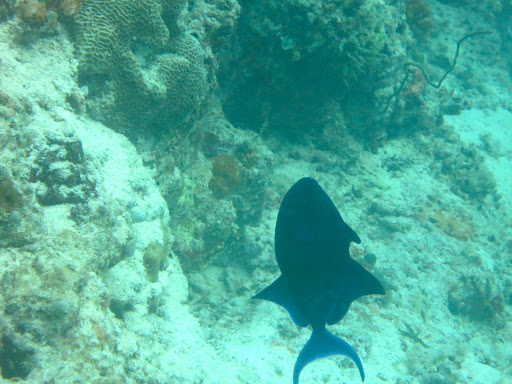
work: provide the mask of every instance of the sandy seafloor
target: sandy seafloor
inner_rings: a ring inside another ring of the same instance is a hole
[[[349,145],[362,151],[351,164],[344,163],[343,155],[294,143],[282,148],[270,139],[266,142],[251,132],[236,130],[243,140],[251,140],[273,167],[260,175],[269,184],[266,208],[259,224],[246,230],[259,244],[251,260],[215,263],[186,275],[174,256],[155,282],[149,283],[143,266],[144,251],[152,242],[163,243],[162,221],[173,220],[154,178],[154,170],[144,165],[142,152],[124,136],[68,106],[65,95],[82,92],[76,82],[77,63],[67,34],[34,41],[29,47],[16,46],[10,39],[15,20],[0,25],[0,87],[15,103],[30,104],[31,115],[9,131],[10,139],[0,156],[3,165],[20,177],[28,173],[27,164],[49,144],[44,138],[78,138],[83,145],[84,171],[95,181],[96,196],[90,200],[91,209],[110,212],[80,226],[71,218],[71,203],[44,207],[27,201],[32,207],[16,229],[30,240],[26,246],[0,248],[0,316],[2,357],[13,359],[13,352],[28,369],[26,379],[0,379],[4,382],[49,383],[290,383],[295,360],[311,331],[296,328],[285,311],[270,303],[250,301],[250,297],[278,277],[273,254],[273,230],[280,199],[293,182],[306,175],[316,178],[363,241],[354,254],[374,253],[378,257],[373,272],[383,283],[388,295],[357,300],[341,323],[328,328],[352,344],[363,361],[367,383],[450,383],[503,384],[512,382],[511,244],[512,178],[512,91],[507,84],[495,91],[506,101],[490,107],[466,109],[457,115],[445,117],[444,127],[455,132],[466,145],[473,145],[494,178],[499,201],[469,201],[451,192],[451,183],[437,173],[436,157],[423,141],[432,137],[393,138],[374,151],[360,149],[355,142]],[[360,383],[357,370],[347,358],[333,357],[312,363],[302,372],[301,383]],[[136,238],[135,250],[109,268],[102,265],[101,256]],[[116,318],[108,308],[112,299],[133,303],[122,319]],[[457,300],[459,314],[449,310],[450,301]],[[313,153],[317,161],[311,162],[306,153]],[[30,184],[21,187],[30,196]],[[2,135],[7,135],[7,127],[1,126]],[[39,319],[41,311],[49,316]]]

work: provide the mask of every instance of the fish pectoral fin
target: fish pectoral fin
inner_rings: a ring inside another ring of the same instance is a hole
[[[309,363],[317,359],[334,355],[343,355],[349,357],[356,365],[359,371],[362,381],[364,381],[365,377],[362,363],[354,349],[346,342],[330,333],[324,328],[319,329],[314,329],[312,334],[309,340],[300,353],[294,368],[293,379],[293,384],[298,384],[301,371]]]
[[[296,325],[300,327],[306,327],[309,323],[296,304],[285,278],[282,275],[269,286],[252,298],[270,301],[279,305],[286,309]]]

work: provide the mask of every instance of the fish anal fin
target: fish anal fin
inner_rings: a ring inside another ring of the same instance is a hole
[[[269,286],[253,297],[253,299],[258,299],[270,301],[279,305],[286,309],[296,325],[300,327],[306,327],[309,323],[309,322],[297,306],[285,278],[282,275]]]
[[[344,273],[340,276],[339,292],[337,301],[333,305],[330,312],[327,316],[326,323],[330,325],[337,323],[344,317],[353,301],[365,295],[378,294],[385,295],[385,291],[379,281],[367,270],[354,260],[350,259],[344,268]]]
[[[348,311],[351,303],[344,300],[338,300],[333,306],[331,310],[328,314],[326,318],[326,322],[328,325],[332,325],[337,323],[345,316]]]
[[[314,329],[311,337],[300,353],[294,368],[293,379],[293,384],[298,384],[301,371],[306,365],[315,360],[333,355],[343,355],[349,357],[356,365],[359,371],[362,381],[364,381],[365,377],[362,363],[354,349],[346,342],[330,333],[324,328],[319,329]]]
[[[343,279],[344,283],[343,284],[349,293],[348,297],[351,302],[362,296],[376,294],[384,295],[385,291],[380,283],[373,275],[357,262],[351,259],[345,267],[345,271]]]

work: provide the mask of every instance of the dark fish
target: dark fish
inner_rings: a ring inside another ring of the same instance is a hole
[[[353,301],[365,295],[386,293],[375,277],[350,257],[349,250],[350,242],[360,243],[360,238],[344,221],[330,198],[313,178],[302,178],[286,194],[281,204],[277,219],[275,233],[275,246],[276,258],[282,274],[276,281],[253,298],[271,301],[282,306],[289,312],[293,321],[300,327],[311,325],[313,330],[311,337],[299,355],[294,368],[293,383],[298,384],[301,370],[309,363],[316,359],[338,354],[350,357],[356,365],[363,381],[365,377],[361,361],[353,348],[346,342],[326,330],[326,324],[333,325],[344,317]]]

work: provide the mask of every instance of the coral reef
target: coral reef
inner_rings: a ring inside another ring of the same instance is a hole
[[[204,270],[214,259],[218,262],[226,262],[232,257],[240,258],[244,247],[253,240],[244,239],[245,226],[258,225],[264,207],[266,182],[261,174],[271,168],[270,161],[260,150],[261,141],[256,140],[253,132],[236,129],[227,122],[217,107],[197,122],[192,130],[185,135],[176,135],[152,144],[151,162],[155,162],[157,171],[156,179],[167,202],[172,219],[170,226],[175,240],[172,249],[179,258],[186,272]],[[171,152],[164,148],[173,148]]]
[[[511,234],[506,224],[510,210],[502,190],[509,182],[491,169],[489,159],[509,164],[508,146],[488,144],[501,136],[479,138],[477,150],[463,143],[448,125],[433,129],[442,121],[440,100],[454,102],[453,113],[470,105],[478,90],[451,96],[460,71],[471,65],[469,50],[441,90],[429,93],[421,74],[413,74],[389,110],[389,126],[375,124],[383,104],[401,82],[405,50],[411,40],[412,16],[407,21],[405,2],[373,0],[241,0],[243,10],[235,0],[85,0],[77,18],[75,54],[67,32],[33,40],[30,48],[10,39],[17,29],[44,29],[52,17],[73,19],[78,1],[46,0],[46,24],[28,27],[32,17],[0,23],[2,61],[0,73],[0,336],[0,380],[33,383],[147,383],[215,384],[221,376],[224,383],[258,382],[264,369],[266,382],[287,382],[281,373],[304,336],[289,322],[284,322],[285,313],[250,302],[249,298],[277,275],[272,237],[279,203],[292,182],[307,174],[319,179],[364,242],[352,252],[364,266],[383,279],[390,294],[378,305],[372,301],[355,308],[343,327],[366,358],[374,382],[482,383],[510,381],[510,307],[512,299],[510,272]],[[449,66],[456,40],[448,27],[446,33],[435,33],[413,54],[435,80]],[[314,382],[350,382],[350,370],[330,359],[308,373]],[[382,143],[373,153],[365,147],[371,140],[414,133],[418,135]],[[122,135],[89,118],[86,108],[97,118],[128,134]],[[282,334],[292,342],[290,350],[275,341]],[[509,38],[505,12],[499,32]],[[436,16],[440,2],[424,1]],[[384,351],[393,351],[395,360],[378,359]],[[218,92],[208,92],[215,84],[218,67],[220,72]],[[475,380],[475,372],[485,372],[488,380]],[[376,332],[366,333],[371,318]],[[291,144],[281,134],[297,138]],[[447,16],[435,20],[449,24]]]
[[[265,0],[261,2],[241,1],[242,8],[237,35],[239,50],[233,50],[232,61],[219,69],[219,82],[223,92],[223,107],[230,121],[238,125],[258,131],[263,130],[298,133],[314,131],[318,126],[318,120],[324,113],[325,107],[334,101],[341,105],[347,119],[356,124],[362,115],[371,119],[377,115],[375,93],[383,74],[383,68],[391,68],[391,58],[403,54],[407,39],[407,26],[395,6],[376,1],[324,1],[320,2],[288,0],[284,1]],[[370,115],[365,110],[374,110]]]
[[[428,7],[423,0],[405,0],[406,10],[407,22],[409,26],[415,37],[419,40],[425,40],[429,37],[432,32],[433,24],[432,19],[432,15]]]
[[[509,72],[510,77],[512,78],[512,27],[510,21],[512,17],[512,1],[504,1],[501,13],[497,16],[498,26],[498,30],[501,35],[502,52],[503,56],[508,64]]]
[[[13,246],[21,246],[29,242],[29,237],[26,236],[24,227],[20,225],[23,218],[22,208],[23,196],[14,184],[11,176],[7,169],[3,167],[0,167],[0,247]]]
[[[461,143],[457,136],[450,131],[446,126],[437,132],[446,135],[447,141],[439,144],[434,143],[434,157],[439,161],[441,173],[449,179],[454,193],[462,197],[472,199],[482,202],[489,196],[496,196],[496,183],[492,174],[487,167],[481,155],[478,154],[475,148]]]
[[[157,1],[153,0],[137,1],[101,1],[89,0],[84,2],[76,18],[77,28],[77,40],[79,64],[79,69],[82,74],[107,74],[121,66],[123,56],[131,55],[136,60],[131,44],[138,44],[156,52],[162,51],[166,46],[170,37],[169,32],[161,16],[161,9]]]
[[[47,19],[46,20],[47,12],[45,3],[41,2],[37,0],[22,0],[17,2],[16,7],[16,11],[19,18],[30,25],[36,26],[40,26],[46,23]]]
[[[158,271],[164,271],[169,265],[170,245],[169,232],[168,228],[162,221],[161,226],[163,237],[163,242],[154,241],[150,242],[144,252],[143,263],[148,280],[152,283],[158,282]]]
[[[67,18],[69,19],[74,18],[78,12],[81,6],[82,0],[46,0],[46,6],[48,10],[56,11],[57,14],[65,19]]]
[[[0,248],[9,247],[17,248],[29,245],[39,236],[42,230],[40,216],[37,210],[32,209],[33,189],[26,187],[30,179],[30,169],[27,165],[28,149],[33,143],[24,128],[28,122],[33,119],[33,108],[31,103],[26,99],[15,97],[10,92],[0,91],[0,144]],[[20,152],[19,147],[20,146],[25,149]]]
[[[32,358],[35,352],[33,348],[28,347],[22,343],[18,342],[13,336],[4,331],[3,330],[0,342],[0,371],[2,378],[9,380],[18,378],[25,379],[33,368],[34,362]]]
[[[240,168],[236,159],[235,158],[224,153],[223,153],[208,159],[212,164],[212,170],[213,174],[211,179],[209,185],[215,197],[220,198],[228,197],[241,181],[240,172]]]
[[[0,22],[2,22],[6,20],[11,17],[14,13],[16,0],[0,0]]]
[[[132,0],[123,2],[90,0],[84,2],[76,17],[77,29],[77,46],[80,82],[89,88],[88,108],[94,117],[120,129],[134,128],[143,130],[153,124],[178,124],[182,122],[197,109],[205,97],[208,88],[207,81],[207,70],[204,62],[205,54],[196,38],[179,28],[178,18],[185,2],[166,1],[161,3],[157,0],[136,1]]]
[[[163,20],[171,35],[176,34],[179,30],[178,25],[178,21],[182,12],[187,6],[187,0],[160,0],[162,11],[161,16]]]
[[[13,183],[12,179],[7,169],[0,167],[0,223],[6,220],[8,215],[13,211],[21,208],[22,201],[22,197],[21,193],[17,190]]]
[[[21,0],[16,3],[16,12],[19,18],[24,22],[32,26],[39,27],[43,26],[47,22],[54,22],[59,17],[65,21],[71,21],[78,12],[81,6],[82,0],[47,0],[43,1],[35,0]]]
[[[121,301],[105,287],[103,275],[123,262],[137,267],[137,273],[127,279],[125,273],[121,278],[135,283],[139,291],[150,285],[145,272],[144,251],[153,248],[161,263],[166,261],[172,239],[165,225],[169,219],[165,204],[135,151],[127,139],[86,118],[86,122],[75,115],[65,98],[75,86],[72,76],[72,51],[68,42],[63,46],[57,40],[36,42],[45,53],[30,70],[10,72],[15,68],[13,56],[4,56],[5,71],[0,74],[3,88],[0,94],[0,122],[5,129],[0,129],[0,207],[2,211],[0,225],[0,381],[59,382],[82,380],[89,382],[124,382],[122,369],[115,366],[121,362],[113,351],[120,341],[113,336],[120,323],[140,309],[137,305],[144,301],[152,312],[161,314],[162,293],[147,289],[131,300],[126,299],[127,293],[123,292]],[[48,71],[48,66],[41,64],[48,56],[52,62],[59,62],[58,71],[67,73],[65,79],[54,79],[60,88],[38,87],[40,76],[32,73],[37,70]],[[165,288],[176,297],[186,292],[186,283],[178,265],[173,263],[175,289]],[[145,215],[143,221],[133,222],[129,212],[134,200]],[[78,365],[63,356],[72,354],[79,361]],[[26,52],[25,48],[15,47],[16,52]],[[181,305],[175,302],[173,310]]]
[[[37,192],[37,198],[42,205],[47,206],[56,205],[66,203],[84,203],[89,199],[94,192],[95,186],[93,182],[83,175],[84,167],[84,156],[81,142],[75,138],[56,138],[48,137],[45,149],[40,152],[34,162],[34,167],[32,170],[32,180],[41,182]]]
[[[504,312],[504,299],[501,288],[498,283],[495,277],[491,276],[484,277],[480,276],[468,276],[462,278],[461,283],[454,286],[450,292],[448,298],[448,305],[449,309],[452,314],[466,316],[473,321],[491,321]]]

